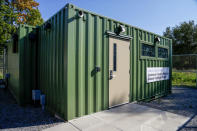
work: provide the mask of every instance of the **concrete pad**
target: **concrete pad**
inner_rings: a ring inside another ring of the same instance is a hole
[[[108,124],[102,123],[98,124],[96,126],[92,126],[86,129],[85,131],[119,131],[121,130],[117,128]]]
[[[89,115],[85,116],[75,119],[69,121],[69,123],[70,123],[75,126],[79,128],[77,129],[84,130],[85,130],[91,127],[96,126],[99,124],[103,124],[105,123],[101,120],[97,118],[92,116],[93,115]]]
[[[96,113],[86,116],[71,120],[63,126],[64,125],[53,127],[53,129],[49,128],[49,131],[56,130],[62,130],[64,127],[64,130],[69,130],[74,131],[78,130],[87,131],[136,131],[163,131],[165,130],[172,131],[176,130],[188,120],[190,118],[183,116],[163,111],[145,106],[130,103],[130,104],[123,105],[118,107],[112,108],[108,110]]]
[[[170,131],[174,131],[178,129],[183,123],[184,120],[186,122],[188,119],[182,116],[171,113],[165,112],[164,112],[157,117],[153,118],[153,119],[148,121],[142,125],[142,128],[145,130],[147,126],[149,127],[153,127],[151,128],[159,130],[165,130],[163,129]]]
[[[69,123],[64,123],[59,125],[46,129],[42,130],[44,131],[80,131],[78,129]]]

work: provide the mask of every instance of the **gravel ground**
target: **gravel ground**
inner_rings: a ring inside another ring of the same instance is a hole
[[[36,131],[51,127],[56,125],[59,124],[63,123],[63,121],[56,118],[51,115],[48,112],[44,111],[39,107],[35,107],[31,105],[28,105],[24,107],[20,107],[7,89],[0,89],[0,130],[7,131],[12,131],[10,130],[19,131]]]
[[[172,94],[168,95],[168,96],[157,99],[150,102],[138,102],[138,104],[145,105],[154,108],[178,114],[185,116],[190,117],[190,120],[183,125],[180,129],[180,131],[197,131],[197,89],[180,87],[173,87],[172,90]]]

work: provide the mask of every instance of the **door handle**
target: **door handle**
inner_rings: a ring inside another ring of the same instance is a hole
[[[110,70],[110,74],[109,79],[112,80],[113,78],[113,72],[114,71]]]
[[[113,74],[113,70],[110,70],[110,74],[109,79],[111,80],[116,76],[114,75]]]

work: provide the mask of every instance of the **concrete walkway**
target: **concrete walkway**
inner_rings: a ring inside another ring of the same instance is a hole
[[[61,124],[51,128],[46,129],[45,131],[82,131],[80,130],[87,131],[175,131],[181,126],[188,120],[189,120],[189,117],[186,117],[179,115],[163,111],[148,107],[136,104],[127,104],[112,109],[96,113],[82,117],[72,120],[68,121],[67,123]]]

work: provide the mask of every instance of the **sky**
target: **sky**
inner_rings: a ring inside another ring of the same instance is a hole
[[[158,34],[163,35],[163,33],[168,26],[173,27],[180,24],[180,23],[185,21],[194,20],[197,25],[197,0],[36,0],[36,1],[41,4],[39,5],[39,9],[44,20],[47,20],[68,3],[72,3],[76,6],[84,9],[98,14],[104,16],[123,22],[127,24],[141,28]]]

